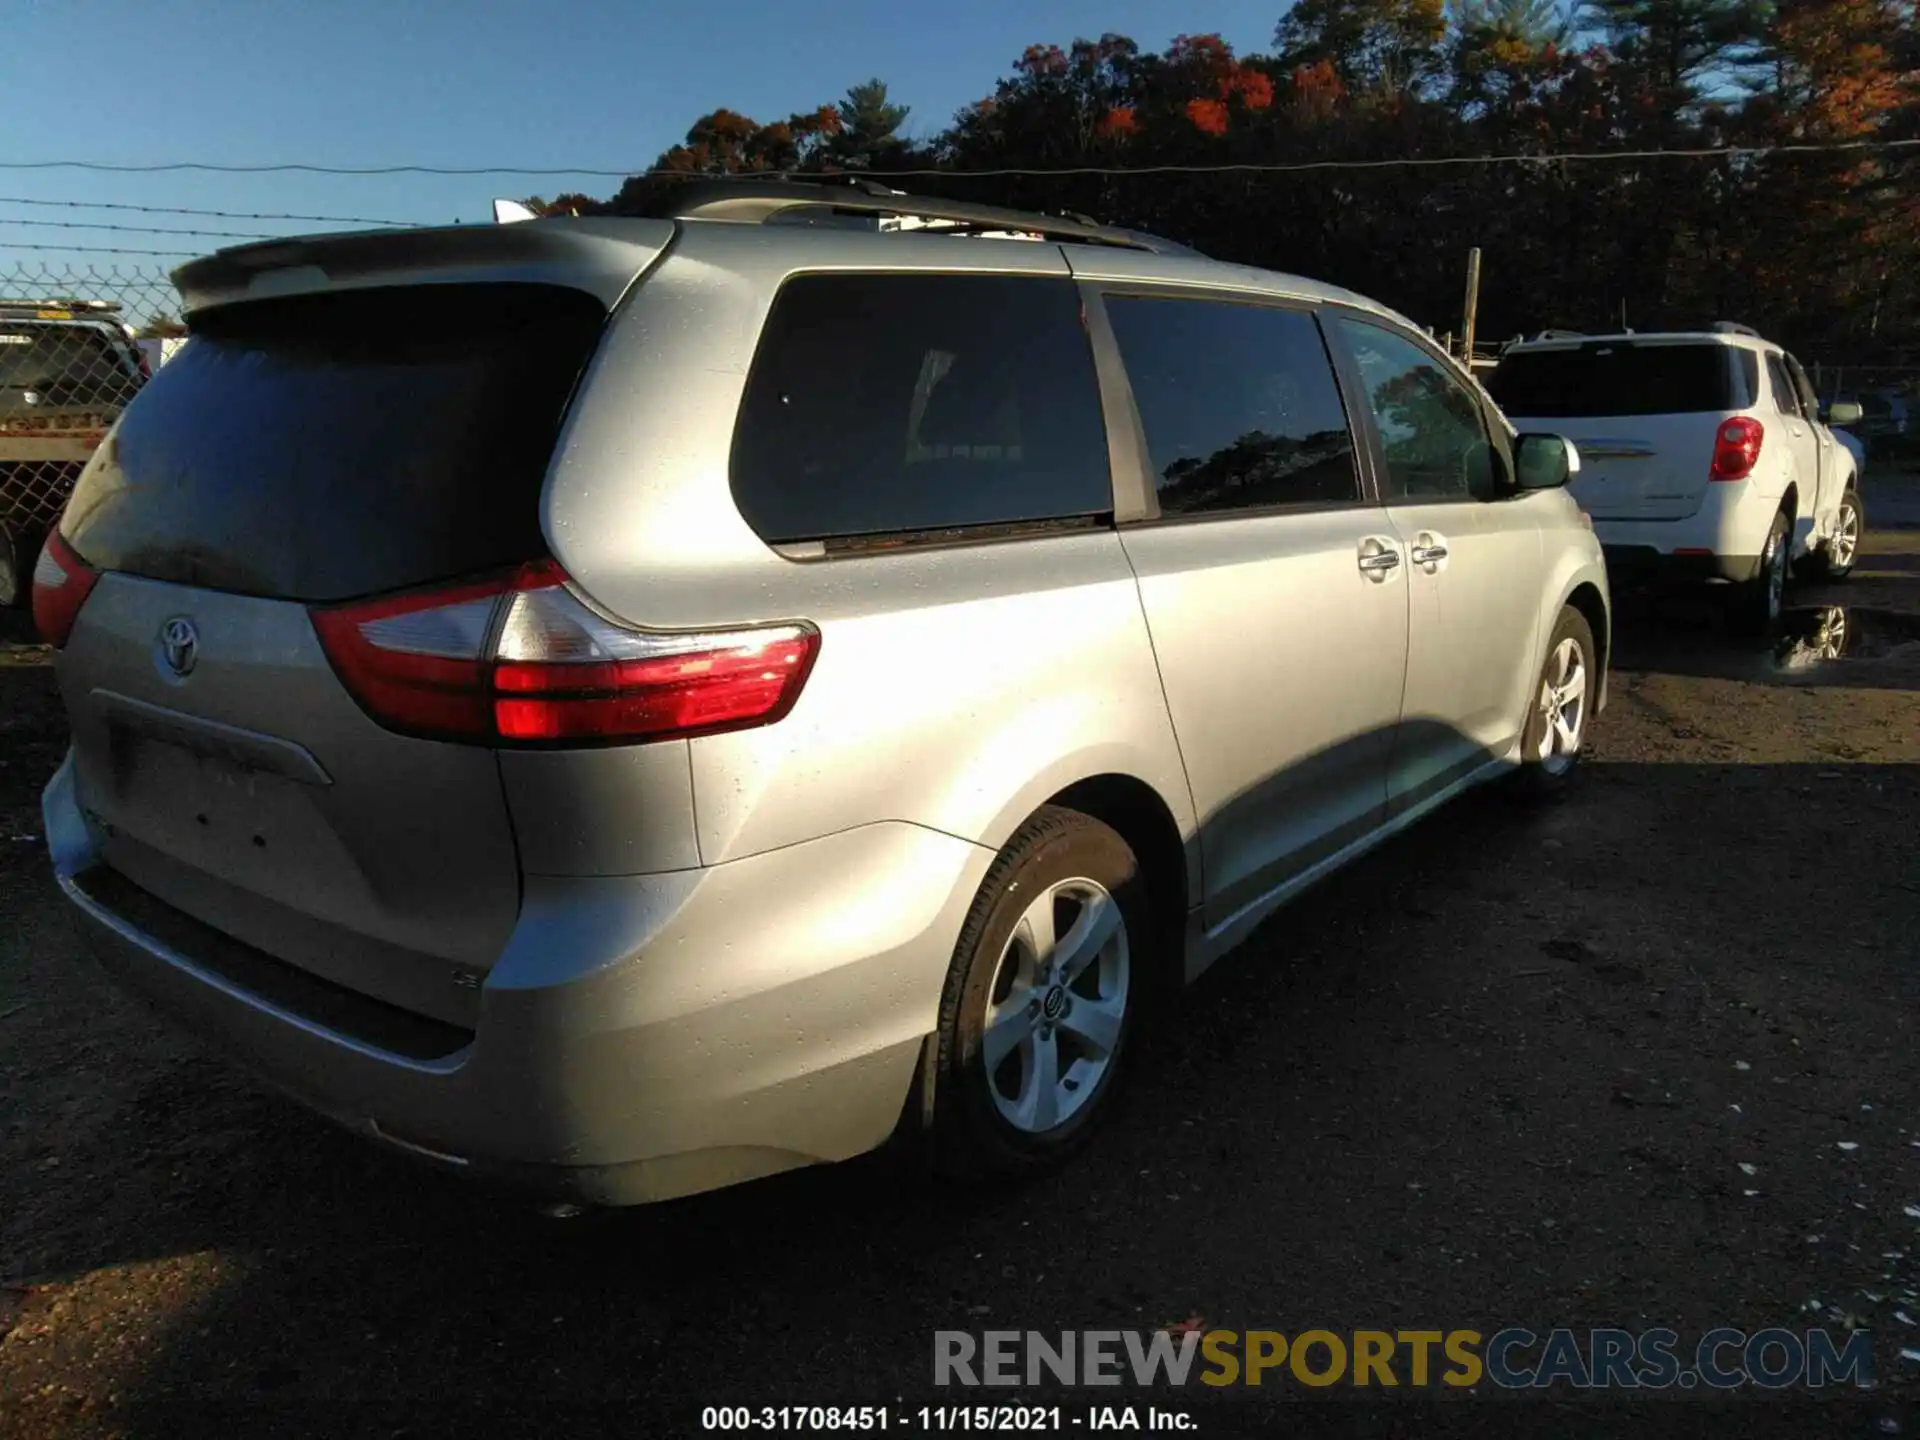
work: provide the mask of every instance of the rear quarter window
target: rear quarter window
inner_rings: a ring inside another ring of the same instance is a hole
[[[1743,409],[1749,401],[1736,391],[1730,347],[1717,344],[1654,344],[1608,341],[1564,349],[1519,351],[1504,357],[1486,386],[1500,407],[1511,417],[1575,418],[1713,412]]]
[[[1070,280],[1018,276],[822,274],[791,278],[776,297],[749,377],[732,449],[731,478],[736,505],[762,540],[775,544],[1010,525],[1099,515],[1112,509],[1107,445],[1094,368],[1076,286]]]

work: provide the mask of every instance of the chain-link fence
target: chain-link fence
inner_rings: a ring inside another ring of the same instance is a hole
[[[28,264],[0,268],[0,605],[16,603],[26,590],[26,575],[48,528],[55,522],[82,468],[128,400],[181,343],[177,293],[164,269],[131,268],[68,269]]]

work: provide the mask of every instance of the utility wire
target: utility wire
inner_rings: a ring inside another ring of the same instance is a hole
[[[213,209],[143,205],[118,202],[91,202],[20,197],[0,196],[0,204],[55,208],[105,210],[161,215],[176,215],[208,218],[313,222],[409,228],[419,227],[421,222],[369,218],[265,212],[235,212]]]
[[[101,222],[53,221],[0,216],[0,226],[47,228],[212,238],[255,240],[285,238],[277,235],[255,232],[210,231],[186,228],[132,226]]]
[[[1920,146],[1920,138],[1748,146],[1491,154],[1278,163],[1256,162],[1190,165],[946,168],[935,167],[855,173],[878,179],[894,177],[978,178],[1241,173],[1296,173],[1305,171],[1703,158],[1733,159],[1785,154],[1823,154],[1904,150]],[[195,162],[132,164],[58,160],[30,162],[0,161],[0,170],[72,169],[117,173],[159,173],[189,171],[241,174],[300,173],[346,176],[398,175],[635,178],[708,179],[710,175],[673,170],[530,167],[444,167],[417,165],[350,167],[298,163],[241,165]],[[771,167],[728,172],[737,177],[774,177],[794,173]]]

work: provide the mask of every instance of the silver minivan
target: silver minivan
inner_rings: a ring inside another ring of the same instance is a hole
[[[579,1203],[641,1203],[860,1153],[906,1132],[962,1177],[1032,1170],[1075,1148],[1110,1108],[1138,1024],[1293,894],[1481,780],[1553,793],[1571,776],[1605,689],[1610,599],[1600,549],[1564,486],[1578,456],[1556,436],[1517,436],[1469,376],[1410,322],[1356,295],[1086,222],[837,186],[766,183],[687,189],[665,215],[327,236],[225,250],[177,272],[194,338],[137,397],[90,462],[34,573],[36,619],[54,645],[73,744],[43,800],[56,876],[111,970],[253,1071],[363,1134],[439,1164]]]

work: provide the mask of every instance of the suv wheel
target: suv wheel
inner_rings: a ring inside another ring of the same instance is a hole
[[[1729,615],[1739,631],[1751,634],[1765,634],[1777,623],[1783,610],[1786,584],[1790,565],[1791,529],[1787,514],[1783,511],[1775,516],[1763,545],[1757,574],[1737,589]]]
[[[1809,559],[1807,570],[1812,578],[1836,581],[1845,579],[1854,568],[1861,538],[1864,532],[1864,515],[1857,491],[1849,485],[1841,500],[1833,533]]]
[[[1012,839],[991,868],[961,934],[942,999],[932,1115],[937,1167],[966,1180],[1030,1172],[1063,1158],[1087,1138],[1113,1098],[1151,964],[1152,917],[1137,859],[1117,831],[1080,812],[1046,806]]]
[[[1595,644],[1589,623],[1579,610],[1567,605],[1555,624],[1523,734],[1520,784],[1536,798],[1555,798],[1564,793],[1575,775],[1583,749],[1588,723],[1599,688]]]

